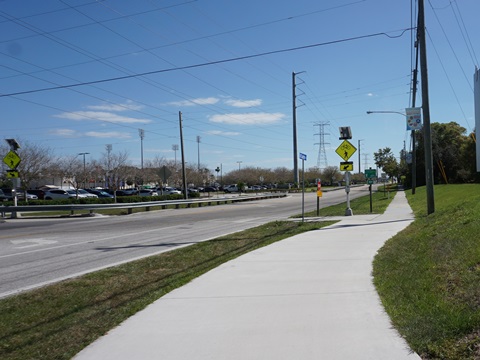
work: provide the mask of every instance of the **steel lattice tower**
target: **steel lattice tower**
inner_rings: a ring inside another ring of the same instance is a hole
[[[318,126],[319,130],[317,134],[315,134],[315,136],[319,135],[319,142],[314,144],[319,146],[318,149],[317,166],[319,170],[321,170],[326,167],[328,166],[327,156],[326,154],[325,145],[331,145],[325,141],[325,135],[329,135],[331,134],[325,132],[325,127],[329,127],[330,126],[330,122],[326,121],[327,122],[319,122],[314,124],[314,126]]]

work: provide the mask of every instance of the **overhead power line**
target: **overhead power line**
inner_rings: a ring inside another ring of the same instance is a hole
[[[164,69],[116,77],[85,82],[52,87],[22,91],[13,93],[0,94],[0,97],[5,97],[22,95],[47,91],[90,85],[128,79],[151,75],[169,72],[184,70],[231,62],[254,58],[270,55],[295,51],[308,49],[323,46],[358,40],[381,36],[385,36],[391,38],[398,38],[403,36],[408,31],[412,30],[414,28],[408,28],[395,31],[396,32],[400,31],[400,34],[394,36],[384,32],[376,33],[326,42],[307,45],[285,49],[276,50],[255,54],[220,60],[203,63]]]

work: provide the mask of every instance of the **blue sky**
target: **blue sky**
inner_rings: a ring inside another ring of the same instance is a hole
[[[296,72],[298,151],[307,154],[306,167],[338,166],[342,160],[334,151],[340,144],[338,130],[339,126],[350,126],[353,134],[352,145],[361,144],[361,168],[373,165],[373,152],[389,146],[397,156],[403,147],[410,148],[410,133],[406,131],[405,119],[399,114],[366,114],[366,110],[403,112],[411,104],[412,40],[412,5],[410,0],[300,0],[296,1],[152,0],[55,0],[2,0],[0,4],[0,82],[1,136],[42,144],[53,148],[57,154],[69,156],[88,151],[87,160],[100,158],[107,144],[112,144],[113,152],[128,151],[132,164],[139,165],[141,156],[139,128],[145,131],[143,146],[145,161],[156,156],[174,159],[173,144],[180,144],[178,114],[182,112],[186,162],[197,164],[200,147],[200,163],[212,170],[221,164],[224,172],[247,166],[271,168],[284,166],[293,169],[292,100],[292,72]],[[480,47],[478,14],[480,9],[478,0],[425,0],[431,122],[457,122],[470,132],[474,130],[473,75]],[[319,158],[320,128],[323,127],[325,153]],[[75,85],[120,77],[125,79],[70,87]],[[354,172],[358,172],[358,152],[352,156]],[[417,106],[422,103],[419,87]]]

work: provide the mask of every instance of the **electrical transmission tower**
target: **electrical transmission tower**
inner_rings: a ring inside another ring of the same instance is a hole
[[[362,154],[364,158],[364,169],[368,169],[369,158],[369,154],[363,153],[365,154]]]
[[[319,136],[319,142],[314,144],[319,146],[318,149],[317,167],[320,170],[328,166],[327,158],[326,154],[325,145],[330,145],[330,143],[325,142],[325,135],[329,135],[331,134],[325,132],[325,127],[329,127],[330,126],[330,122],[326,121],[328,122],[319,122],[314,124],[314,126],[318,126],[319,130],[317,134],[314,134]]]

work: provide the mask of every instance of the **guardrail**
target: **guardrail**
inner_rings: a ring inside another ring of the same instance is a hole
[[[156,201],[132,203],[91,204],[77,204],[55,205],[39,205],[17,206],[0,206],[0,213],[3,218],[7,213],[11,213],[11,218],[17,218],[19,212],[40,212],[63,211],[70,211],[71,215],[76,211],[83,211],[88,210],[90,214],[94,214],[95,210],[114,209],[127,209],[127,214],[132,214],[134,208],[144,208],[149,212],[151,208],[160,207],[164,210],[168,206],[174,206],[177,208],[184,206],[190,207],[195,203],[199,208],[204,205],[209,206],[213,204],[223,204],[239,202],[285,197],[288,193],[274,193],[250,195],[241,195],[233,197],[220,197],[204,199],[197,199]]]

